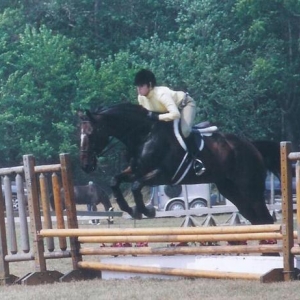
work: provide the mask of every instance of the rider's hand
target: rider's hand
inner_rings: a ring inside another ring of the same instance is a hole
[[[159,113],[149,111],[147,115],[148,118],[155,121],[159,121],[159,116],[158,118],[159,114]]]

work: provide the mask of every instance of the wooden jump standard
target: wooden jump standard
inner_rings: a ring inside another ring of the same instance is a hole
[[[83,258],[78,250],[80,246],[76,237],[72,237],[68,240],[64,237],[59,238],[58,243],[54,243],[54,239],[50,237],[43,239],[37,233],[42,229],[51,229],[55,227],[60,230],[67,228],[78,228],[77,213],[74,198],[74,189],[69,154],[59,154],[60,162],[56,164],[36,166],[34,155],[23,155],[23,166],[0,168],[0,175],[4,190],[0,195],[0,285],[9,284],[25,284],[29,285],[67,280],[68,276],[57,271],[52,271],[47,268],[47,260],[70,258],[74,269],[79,271],[71,278],[93,278],[100,273],[78,270],[78,262]],[[10,270],[10,264],[14,262],[27,262],[34,261],[33,271],[22,277],[15,276]],[[50,194],[54,195],[55,212],[50,211]],[[60,190],[63,186],[66,211],[63,210]],[[15,181],[17,195],[12,195],[12,181]],[[106,212],[106,216],[119,216],[121,212]],[[13,200],[15,196],[18,201],[18,207],[13,207]],[[55,220],[51,221],[54,215]]]

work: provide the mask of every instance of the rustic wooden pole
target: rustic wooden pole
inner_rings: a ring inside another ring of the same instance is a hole
[[[291,252],[294,243],[293,232],[293,215],[292,182],[292,171],[291,164],[288,157],[291,150],[291,142],[281,142],[280,150],[281,154],[281,179],[282,201],[282,224],[283,246],[283,276],[285,281],[288,281],[294,279],[294,256]]]
[[[27,218],[27,206],[25,198],[24,187],[24,180],[23,176],[20,175],[22,174],[17,174],[15,179],[16,181],[17,192],[18,206],[19,218],[20,224],[20,228],[21,248],[24,253],[29,253],[30,251],[30,245],[29,234]]]
[[[60,230],[65,228],[64,222],[63,209],[61,195],[61,187],[59,181],[58,175],[56,173],[52,173],[52,185],[54,200],[56,218],[57,226],[57,230]],[[67,249],[67,245],[66,238],[64,237],[59,237],[59,245],[61,250],[63,250],[63,251]]]
[[[193,277],[227,279],[235,279],[258,280],[262,279],[260,274],[243,273],[233,272],[218,271],[202,270],[171,268],[165,268],[145,266],[117,265],[119,264],[107,264],[99,262],[89,262],[83,261],[78,263],[79,267],[84,269],[97,270],[103,270],[117,272],[115,271],[122,272],[150,274],[167,275],[176,276]]]
[[[76,206],[74,194],[74,188],[71,169],[70,156],[67,154],[61,154],[60,156],[62,180],[64,191],[65,204],[66,208],[67,218],[68,229],[74,230],[78,229],[78,224]],[[82,256],[79,252],[80,246],[76,237],[70,237],[70,243],[72,262],[73,266],[73,270],[78,270],[78,262],[82,260]]]
[[[255,240],[280,239],[282,239],[281,233],[243,233],[239,234],[225,234],[203,235],[176,235],[138,236],[79,236],[77,240],[81,243],[115,243],[120,242],[135,243],[142,242],[155,243],[186,242],[207,242],[230,241]]]
[[[143,235],[182,235],[205,234],[209,235],[216,234],[254,233],[281,232],[281,225],[275,224],[270,224],[268,225],[257,225],[235,226],[211,227],[201,227],[173,228],[169,227],[163,228],[132,228],[90,229],[83,229],[85,228],[75,229],[51,230],[44,229],[40,231],[40,235],[45,236],[43,237],[50,236],[71,236],[75,237],[82,236],[129,236],[136,235],[134,236]]]
[[[80,248],[80,255],[110,255],[114,256],[123,255],[196,255],[205,254],[209,255],[224,254],[239,254],[262,253],[277,253],[282,252],[282,245],[274,244],[270,245],[238,245],[230,246],[232,245],[210,246],[193,246],[185,247],[187,246],[165,247],[108,247],[86,248]]]
[[[9,281],[10,274],[9,267],[9,263],[5,260],[5,256],[8,254],[7,249],[6,226],[5,228],[5,212],[4,214],[5,208],[5,204],[2,192],[0,194],[0,285],[4,285],[8,283]]]
[[[44,228],[51,229],[52,229],[52,223],[50,211],[49,196],[49,189],[47,179],[43,173],[39,176],[40,187],[41,197],[41,201],[44,219]],[[55,249],[53,236],[48,238],[46,238],[46,242],[48,250],[48,251],[52,252]]]
[[[300,160],[298,160],[296,164],[296,171],[295,169],[296,175],[296,197],[297,215],[297,232],[298,236],[297,243],[300,244]]]
[[[40,239],[37,234],[42,228],[40,211],[37,186],[36,175],[34,169],[35,161],[33,155],[24,155],[23,158],[24,167],[24,171],[28,196],[28,208],[30,219],[30,227],[31,235],[33,239],[33,243],[35,262],[35,270],[40,272],[47,271],[46,265],[46,261],[44,257],[44,248],[43,239]]]

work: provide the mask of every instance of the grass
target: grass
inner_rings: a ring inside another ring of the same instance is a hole
[[[51,285],[29,286],[18,286],[0,287],[0,294],[1,300],[10,300],[14,299],[31,300],[39,299],[48,300],[60,300],[70,299],[74,300],[85,299],[93,300],[104,299],[129,299],[133,300],[137,299],[150,300],[184,299],[219,300],[242,300],[252,299],[267,300],[274,299],[278,300],[285,299],[299,299],[300,287],[299,282],[263,284],[258,282],[254,282],[239,280],[215,280],[197,279],[193,280],[189,279],[160,280],[156,279],[130,279],[126,280],[109,280],[105,281],[99,280],[65,283],[58,283]]]

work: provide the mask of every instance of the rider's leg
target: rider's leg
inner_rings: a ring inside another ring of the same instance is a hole
[[[196,175],[199,176],[204,173],[205,169],[203,162],[199,159],[197,157],[199,150],[198,145],[195,138],[192,133],[185,139],[185,140],[188,150],[188,152],[194,159],[193,165],[194,169]]]
[[[186,105],[182,108],[181,113],[181,130],[186,142],[188,153],[194,158],[194,162],[193,164],[195,172],[197,176],[201,175],[205,170],[205,168],[201,160],[197,158],[197,157],[199,150],[196,140],[191,132],[194,121],[194,120],[196,113],[196,105],[194,100],[189,96],[188,97],[186,103]]]

